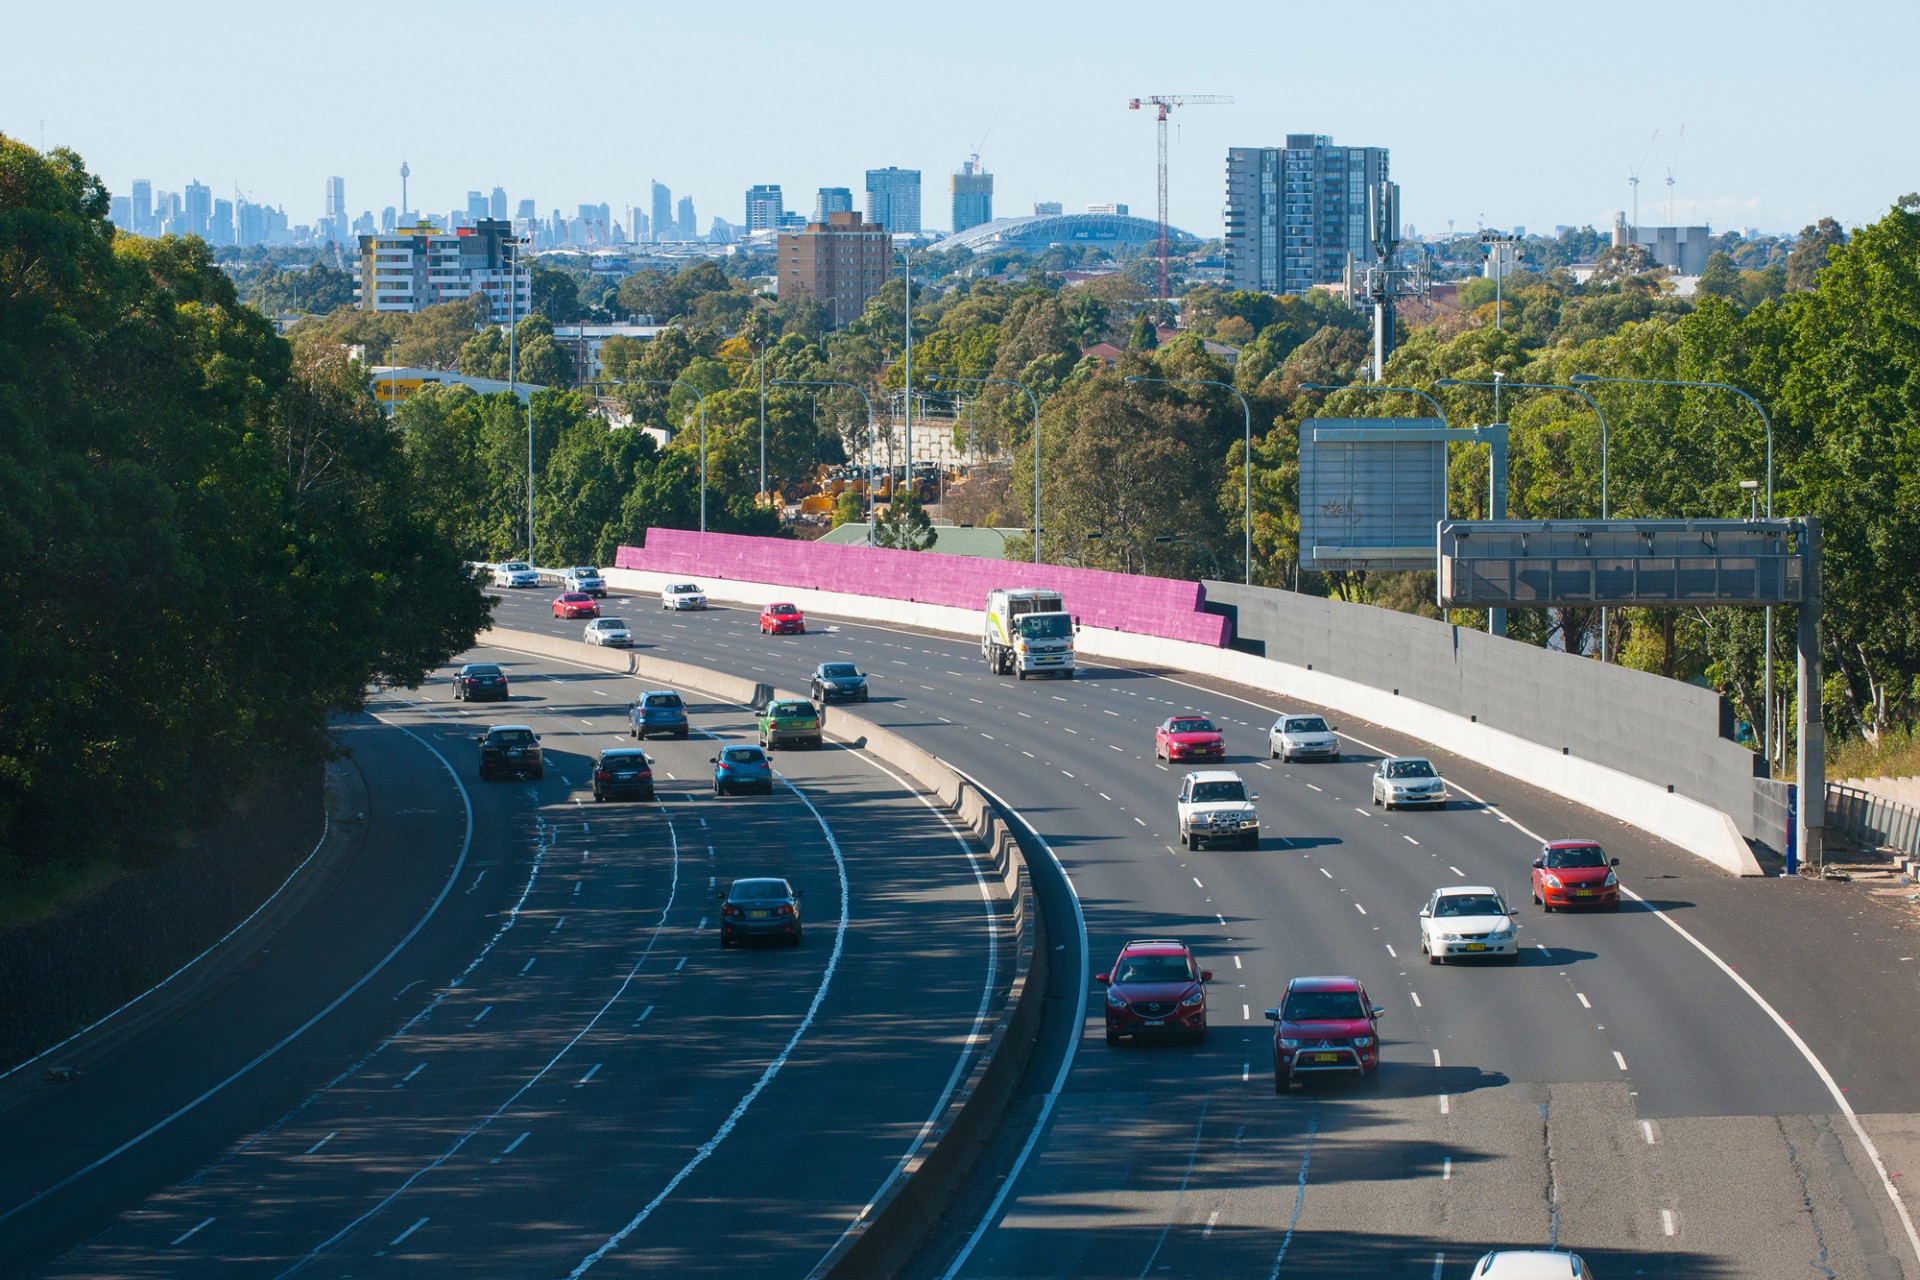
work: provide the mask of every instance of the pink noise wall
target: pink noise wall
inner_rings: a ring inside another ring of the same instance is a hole
[[[861,595],[978,610],[983,609],[990,588],[1049,588],[1061,593],[1068,609],[1087,626],[1226,647],[1229,629],[1226,617],[1201,611],[1205,593],[1199,583],[1053,565],[1035,565],[972,557],[650,527],[643,547],[619,547],[615,564],[619,568]]]

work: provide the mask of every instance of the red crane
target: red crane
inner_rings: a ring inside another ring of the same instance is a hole
[[[1179,106],[1217,104],[1232,104],[1232,96],[1210,95],[1180,95],[1162,94],[1137,97],[1130,100],[1128,109],[1139,110],[1146,104],[1157,108],[1158,154],[1158,235],[1157,244],[1158,266],[1158,296],[1164,300],[1169,294],[1168,266],[1169,236],[1167,139],[1167,122],[1169,109]]]

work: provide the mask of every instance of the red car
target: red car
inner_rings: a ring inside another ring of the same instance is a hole
[[[1620,904],[1618,877],[1613,869],[1619,865],[1618,859],[1609,859],[1600,845],[1587,839],[1548,842],[1531,865],[1532,898],[1548,912],[1571,907],[1599,907],[1617,911]]]
[[[1125,944],[1110,973],[1098,974],[1097,981],[1108,987],[1106,998],[1106,1039],[1111,1045],[1123,1037],[1183,1037],[1199,1044],[1206,1036],[1205,984],[1211,980],[1212,972],[1199,969],[1187,945],[1174,940],[1139,940]]]
[[[599,604],[592,596],[579,592],[569,592],[561,595],[552,602],[553,617],[565,619],[595,618],[599,616]]]
[[[790,603],[776,603],[765,606],[759,620],[760,629],[763,634],[805,634],[805,624],[803,615],[797,606]]]
[[[1287,1093],[1295,1079],[1323,1074],[1357,1074],[1365,1084],[1376,1080],[1379,1057],[1377,1021],[1384,1011],[1370,1002],[1362,984],[1353,977],[1298,977],[1290,981],[1280,1007],[1264,1011],[1268,1020],[1275,1023],[1274,1056],[1274,1091]]]
[[[1174,716],[1155,728],[1155,758],[1173,762],[1191,760],[1224,761],[1226,753],[1223,736],[1210,720],[1202,716]]]

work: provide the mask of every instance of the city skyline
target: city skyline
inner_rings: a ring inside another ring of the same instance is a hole
[[[945,176],[978,151],[1005,212],[1042,202],[1154,204],[1154,127],[1125,102],[1146,92],[1233,94],[1235,105],[1176,109],[1170,124],[1172,222],[1205,237],[1219,236],[1228,148],[1279,146],[1290,132],[1357,138],[1393,150],[1406,220],[1423,232],[1493,226],[1605,225],[1632,205],[1631,171],[1639,174],[1640,220],[1793,231],[1823,215],[1865,223],[1915,183],[1920,146],[1902,126],[1903,51],[1920,35],[1920,12],[1844,1],[1815,24],[1782,2],[1691,8],[1663,15],[1658,46],[1582,13],[1537,12],[1516,30],[1509,9],[1468,3],[1437,24],[1413,4],[1389,0],[1367,26],[1392,32],[1398,71],[1383,89],[1358,70],[1368,37],[1332,11],[1198,13],[1170,22],[1161,9],[1121,2],[1096,30],[1070,14],[1004,9],[1023,38],[1000,41],[992,14],[973,31],[865,20],[885,11],[855,5],[836,24],[790,24],[770,5],[729,35],[728,59],[848,70],[815,83],[734,82],[697,55],[716,35],[696,11],[614,12],[595,20],[588,52],[550,64],[531,58],[514,78],[534,110],[505,110],[482,130],[449,106],[465,99],[464,71],[432,61],[398,78],[355,54],[368,4],[347,3],[333,22],[294,33],[236,4],[210,4],[193,24],[117,0],[104,0],[97,35],[83,46],[64,38],[56,11],[28,9],[13,19],[20,44],[45,49],[0,83],[0,130],[35,145],[72,146],[118,195],[141,176],[174,191],[194,176],[228,199],[237,180],[248,199],[308,224],[322,216],[322,180],[342,176],[353,212],[399,205],[399,162],[413,165],[409,204],[427,212],[463,208],[467,190],[500,187],[549,211],[588,202],[646,206],[649,181],[663,174],[705,209],[732,209],[756,182],[803,194],[841,185],[859,192],[866,170],[893,165]],[[219,130],[183,128],[182,109],[155,109],[146,88],[159,65],[220,67],[225,99],[289,104],[286,109],[224,112]],[[690,51],[649,66],[649,99],[676,104],[628,129],[606,127],[627,108],[577,90],[643,35],[647,47]],[[519,10],[481,0],[458,8],[464,20],[514,27]],[[342,128],[332,113],[294,109],[321,100],[356,102],[367,128]],[[1872,20],[1876,38],[1862,42],[1850,17]],[[1142,42],[1135,18],[1168,28]],[[1280,63],[1275,49],[1321,51]],[[80,77],[100,92],[71,93]]]

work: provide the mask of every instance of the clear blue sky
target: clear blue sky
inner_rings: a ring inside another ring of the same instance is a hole
[[[296,223],[319,216],[325,176],[343,175],[352,213],[399,203],[399,162],[411,162],[410,203],[427,211],[461,206],[470,187],[535,198],[542,213],[588,201],[646,204],[652,178],[695,199],[703,231],[712,215],[742,221],[742,191],[755,181],[783,184],[789,207],[810,210],[818,186],[863,187],[864,169],[892,164],[923,170],[926,224],[948,225],[947,176],[975,148],[996,177],[995,212],[1027,213],[1033,200],[1122,201],[1152,217],[1155,161],[1152,117],[1125,104],[1142,93],[1232,94],[1236,104],[1176,111],[1171,137],[1173,222],[1204,235],[1219,235],[1226,147],[1281,144],[1288,132],[1328,133],[1340,144],[1388,146],[1406,220],[1422,231],[1590,223],[1602,227],[1630,203],[1629,169],[1641,165],[1641,221],[1666,222],[1669,169],[1675,220],[1792,231],[1826,213],[1850,224],[1873,220],[1920,181],[1920,143],[1911,96],[1920,7],[1907,0],[1726,4],[1408,3],[1342,3],[908,3],[660,4],[340,3],[317,5],[96,3],[12,7],[0,93],[0,130],[30,143],[73,146],[118,195],[138,176],[175,191],[191,179],[284,207]]]

